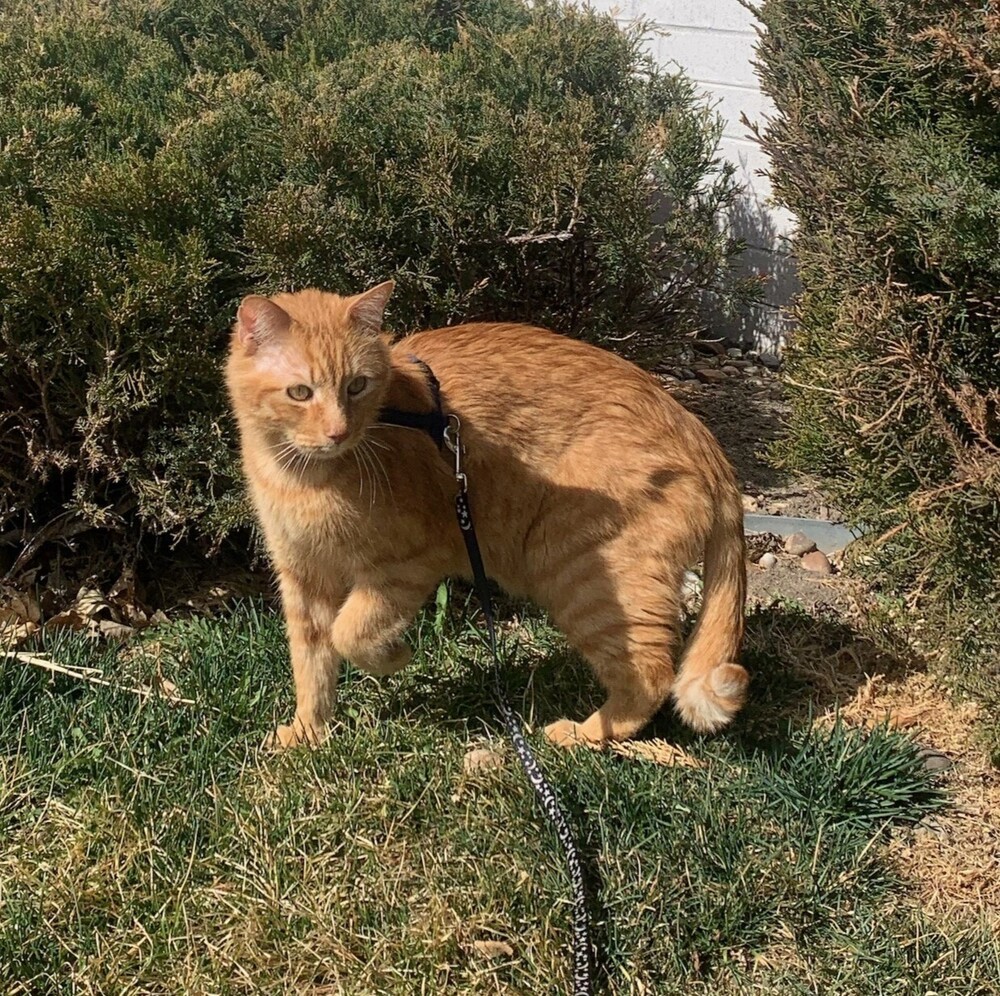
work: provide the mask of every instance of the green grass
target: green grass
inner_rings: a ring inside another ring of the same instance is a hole
[[[125,684],[149,681],[158,666],[198,707],[173,706],[5,662],[0,672],[0,993],[565,993],[568,979],[568,888],[555,840],[500,735],[491,705],[486,657],[458,608],[433,607],[414,629],[415,663],[399,677],[377,680],[349,671],[342,683],[338,726],[323,749],[274,757],[257,749],[266,731],[290,713],[291,697],[282,625],[269,610],[246,604],[226,618],[180,622],[148,634],[146,654],[91,644],[75,636],[45,639],[53,659],[96,667]],[[563,753],[532,737],[578,831],[591,870],[603,992],[618,994],[725,993],[994,993],[1000,969],[996,947],[983,931],[958,932],[928,921],[915,907],[884,855],[888,835],[945,805],[907,739],[885,731],[817,733],[780,717],[803,691],[783,674],[780,658],[751,650],[755,703],[729,734],[707,740],[688,735],[667,715],[653,732],[673,738],[706,763],[701,769],[672,769],[583,750]],[[584,712],[598,697],[584,670],[540,618],[522,613],[510,631],[520,645],[504,679],[517,706],[532,723]],[[464,775],[463,754],[487,743],[504,753],[506,764],[493,772]],[[474,949],[476,940],[504,940],[514,953],[491,961]]]

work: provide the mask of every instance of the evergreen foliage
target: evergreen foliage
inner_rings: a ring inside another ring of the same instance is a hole
[[[904,595],[926,628],[926,646],[969,660],[981,659],[1000,643],[998,592],[1000,588],[1000,219],[1000,15],[995,4],[937,0],[916,4],[899,0],[766,0],[758,12],[765,26],[758,52],[764,86],[778,110],[761,137],[774,165],[773,178],[778,197],[800,220],[795,242],[804,289],[797,307],[799,325],[786,360],[794,416],[789,437],[776,451],[780,462],[822,475],[853,521],[866,526],[870,540],[858,561],[888,590]]]
[[[696,326],[700,292],[718,290],[733,246],[714,223],[735,192],[730,172],[715,161],[719,122],[698,100],[689,81],[657,70],[641,53],[640,31],[622,31],[606,16],[546,2],[511,0],[128,0],[108,5],[79,0],[13,0],[0,11],[0,526],[33,532],[54,517],[169,536],[222,536],[244,519],[218,368],[228,326],[241,295],[312,285],[350,293],[392,276],[398,283],[387,321],[399,331],[475,318],[527,319],[599,341],[615,334],[647,347]]]

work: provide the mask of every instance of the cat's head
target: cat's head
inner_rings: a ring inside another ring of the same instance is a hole
[[[240,305],[230,342],[226,381],[238,420],[252,427],[281,452],[319,460],[332,459],[350,450],[377,416],[388,389],[391,370],[389,343],[381,333],[383,312],[394,285],[390,280],[351,298],[311,289],[272,297],[248,296]]]

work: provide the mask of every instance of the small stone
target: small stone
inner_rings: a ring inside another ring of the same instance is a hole
[[[709,368],[705,369],[699,369],[694,372],[698,380],[704,383],[720,383],[725,381],[728,377],[720,370]]]
[[[953,760],[940,751],[930,748],[921,748],[918,754],[925,770],[929,772],[936,773],[947,770],[954,766]]]
[[[743,356],[743,351],[739,348],[734,347],[726,349],[726,354],[729,358],[734,359],[741,360]]]
[[[757,562],[760,567],[766,570],[773,568],[778,562],[778,558],[773,553],[767,552],[761,556]]]
[[[467,775],[496,769],[503,766],[503,756],[493,751],[479,747],[468,752],[463,756],[463,772]]]
[[[774,370],[779,368],[781,364],[781,360],[780,357],[773,353],[761,353],[758,358],[759,363],[768,368]]]
[[[816,550],[816,543],[812,539],[802,532],[795,532],[787,537],[784,541],[783,546],[784,551],[794,556],[801,556]]]
[[[681,372],[683,379],[687,380],[691,380],[695,379],[695,371],[687,367],[684,367]]]
[[[725,348],[721,340],[692,340],[692,345],[694,349],[702,353],[716,356],[725,354]]]
[[[753,512],[758,511],[760,507],[759,501],[755,496],[743,494],[742,497],[742,503],[744,511]]]
[[[832,566],[826,555],[819,551],[814,551],[803,556],[800,562],[802,568],[808,571],[819,574],[826,575],[832,574]]]

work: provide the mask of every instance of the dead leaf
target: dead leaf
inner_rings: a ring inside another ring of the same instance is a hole
[[[488,940],[476,940],[471,944],[476,954],[483,957],[493,959],[504,957],[511,957],[515,954],[513,948],[507,943],[502,941]]]
[[[69,609],[50,617],[46,622],[46,627],[51,628],[66,628],[74,630],[81,630],[89,627],[89,620],[75,609]]]
[[[0,610],[0,646],[17,644],[38,630],[38,625],[11,609],[4,608]]]
[[[103,619],[99,621],[98,627],[101,635],[108,639],[118,639],[123,640],[133,635],[135,631],[131,626],[125,625],[109,619]]]
[[[39,604],[30,594],[24,593],[14,593],[11,599],[10,608],[26,621],[37,625],[41,619],[41,613]]]
[[[157,674],[152,683],[153,690],[173,705],[181,704],[184,700],[180,693],[176,684],[161,675]]]
[[[149,624],[149,619],[147,613],[134,604],[127,603],[122,606],[122,611],[129,624],[138,629],[147,627]]]
[[[136,585],[134,573],[131,567],[125,565],[118,579],[109,591],[108,597],[113,600],[128,603],[134,603],[136,599]]]
[[[73,609],[78,613],[88,619],[94,619],[103,613],[111,613],[111,608],[98,588],[85,586],[80,588],[74,603]]]

